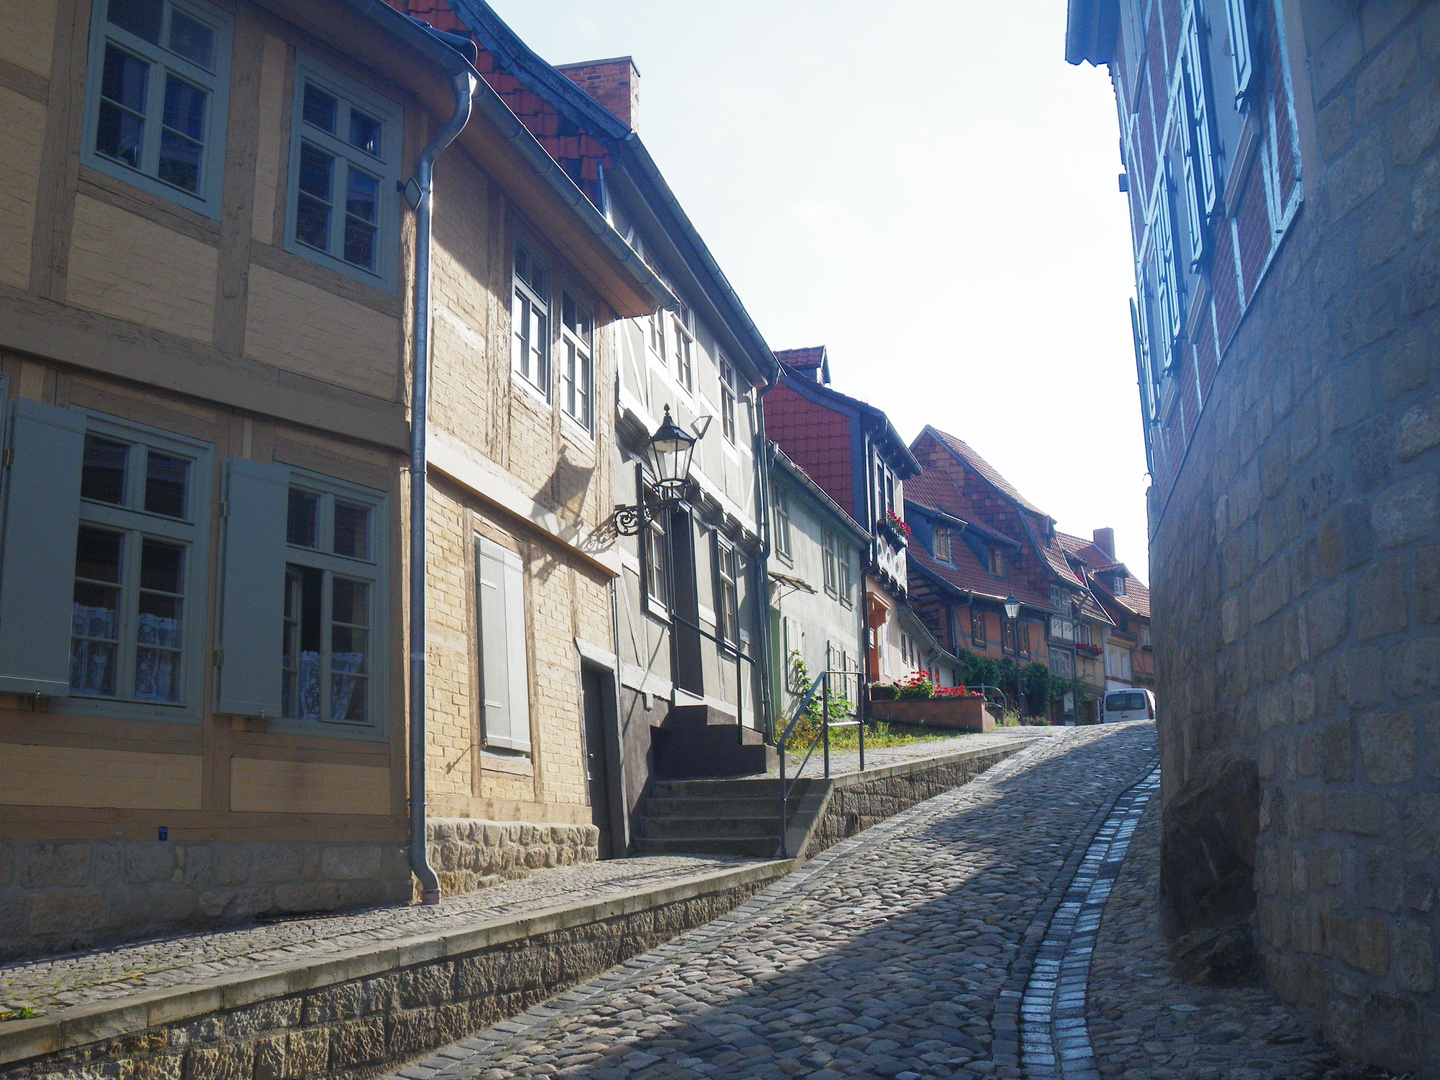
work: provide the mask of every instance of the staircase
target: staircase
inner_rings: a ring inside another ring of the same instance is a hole
[[[780,847],[779,780],[752,778],[742,779],[653,780],[643,802],[632,845],[637,855],[731,855],[758,858],[775,858]],[[788,801],[792,817],[809,787],[808,779],[795,782]]]
[[[777,765],[778,760],[775,748],[767,744],[759,732],[737,724],[733,718],[707,705],[672,706],[661,725],[651,730],[655,774],[664,777],[724,777],[763,774]]]

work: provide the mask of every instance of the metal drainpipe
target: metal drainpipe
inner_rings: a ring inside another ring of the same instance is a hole
[[[426,686],[425,682],[426,614],[425,602],[428,388],[430,309],[430,261],[432,237],[433,166],[436,158],[458,135],[468,121],[476,80],[467,70],[452,76],[456,112],[421,153],[414,181],[419,194],[409,199],[417,217],[416,265],[412,379],[412,409],[410,477],[411,514],[410,519],[409,632],[410,653],[409,740],[409,784],[410,866],[420,884],[422,904],[437,904],[440,899],[440,882],[428,859],[426,813]]]
[[[764,423],[763,394],[773,389],[780,379],[778,375],[758,394],[753,395],[752,418],[753,458],[756,470],[757,515],[761,541],[760,559],[756,571],[757,609],[757,649],[761,691],[759,700],[764,702],[767,733],[772,740],[776,737],[775,704],[768,674],[771,657],[770,626],[769,622],[770,600],[768,561],[772,551],[772,542],[769,470],[771,453]]]

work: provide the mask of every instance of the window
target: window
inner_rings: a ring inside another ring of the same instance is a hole
[[[895,478],[890,469],[877,458],[875,462],[876,497],[878,512],[877,516],[883,517],[886,511],[895,511]]]
[[[726,440],[732,444],[736,443],[736,426],[737,378],[733,365],[722,358],[719,365],[722,431]]]
[[[997,548],[990,548],[988,554],[989,573],[997,577],[1003,577],[1005,572],[1004,569],[1004,558],[1002,552]]]
[[[1148,625],[1141,625],[1138,629],[1138,637],[1140,646],[1148,648],[1152,646],[1150,629]]]
[[[739,642],[737,573],[737,554],[733,545],[716,534],[717,620],[716,634],[723,640],[734,643]]]
[[[668,366],[668,342],[667,321],[670,315],[663,309],[655,311],[650,317],[649,330],[649,345],[651,350],[660,360],[664,364]]]
[[[1186,24],[1187,33],[1179,58],[1185,107],[1185,122],[1182,126],[1185,199],[1192,242],[1192,268],[1199,265],[1208,252],[1209,222],[1219,198],[1217,140],[1209,98],[1208,60],[1203,39],[1204,32],[1199,6],[1192,2]]]
[[[395,190],[400,176],[400,107],[302,55],[297,68],[290,170],[288,250],[370,284],[393,287],[399,213]]]
[[[69,690],[72,695],[174,706],[197,702],[200,670],[193,661],[203,639],[204,590],[202,524],[209,512],[206,454],[195,444],[95,420],[85,434],[80,476],[80,510],[74,558]]]
[[[593,363],[592,352],[593,320],[589,312],[567,291],[562,294],[562,339],[561,344],[563,355],[560,377],[561,404],[564,411],[588,432],[593,432]]]
[[[681,305],[679,313],[676,317],[675,331],[676,377],[682,387],[688,392],[693,393],[694,371],[694,329],[693,314],[687,306]]]
[[[528,248],[517,243],[514,256],[512,314],[512,369],[549,400],[550,370],[549,289],[549,275],[547,270]]]
[[[1067,651],[1052,650],[1049,655],[1051,669],[1054,674],[1065,679],[1072,679],[1075,674],[1074,655]]]
[[[643,555],[645,560],[644,581],[648,606],[658,614],[668,614],[669,596],[668,580],[669,546],[662,515],[657,513],[647,525],[644,535]]]
[[[971,634],[972,644],[979,647],[984,647],[987,643],[987,638],[984,613],[979,610],[971,609]]]
[[[1030,627],[1028,623],[1022,622],[1017,622],[1016,627],[1017,655],[1023,658],[1027,658],[1031,656],[1030,633]]]
[[[363,724],[373,722],[377,597],[380,572],[376,533],[384,527],[376,512],[378,500],[297,472],[288,488],[285,533],[287,551],[284,578],[281,715],[294,720]]]
[[[949,530],[936,527],[933,534],[933,550],[934,558],[947,563],[951,561],[951,538]]]
[[[1171,160],[1167,155],[1164,160],[1164,178],[1160,186],[1157,208],[1153,225],[1157,283],[1156,303],[1158,318],[1158,339],[1155,344],[1159,352],[1161,374],[1169,369],[1176,353],[1175,344],[1183,330],[1181,286],[1177,263],[1177,249],[1175,243],[1175,187]]]
[[[1255,79],[1255,61],[1254,22],[1251,13],[1251,0],[1225,0],[1225,4],[1234,77],[1237,108],[1241,104],[1241,100],[1251,93]]]
[[[528,703],[528,669],[526,647],[523,566],[520,556],[487,539],[475,537],[476,618],[480,681],[480,741],[485,748],[524,752],[531,749]]]
[[[1088,645],[1092,643],[1091,630],[1091,625],[1083,622],[1078,626],[1078,642]]]
[[[774,512],[775,548],[778,555],[788,560],[793,559],[789,499],[789,491],[777,488],[774,492]]]
[[[1016,649],[1015,621],[1009,619],[1001,618],[1001,646],[1002,652],[1015,653]]]
[[[230,52],[230,18],[204,3],[171,0],[96,0],[90,41],[85,163],[216,219],[220,216],[220,192],[224,160],[225,100]]]
[[[917,666],[916,657],[916,651],[909,635],[904,630],[899,633],[900,652],[903,666],[907,672],[915,670]]]
[[[827,528],[822,533],[822,551],[824,587],[826,592],[848,606],[852,603],[852,572],[849,552],[840,534],[835,530]]]
[[[1124,574],[1117,572],[1112,579],[1112,593],[1116,596],[1122,596],[1126,595],[1126,578]]]

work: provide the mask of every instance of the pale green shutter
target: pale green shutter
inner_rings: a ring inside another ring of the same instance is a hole
[[[69,693],[69,655],[85,417],[81,413],[21,399],[14,406],[11,444],[12,457],[7,479],[4,547],[0,559],[0,691],[61,697]]]
[[[282,709],[281,680],[286,524],[290,471],[286,467],[233,458],[226,462],[226,514],[223,526],[219,672],[216,711],[223,714],[280,717]]]
[[[527,752],[530,748],[522,566],[518,556],[483,538],[478,540],[476,561],[477,599],[481,661],[482,737],[484,745]]]

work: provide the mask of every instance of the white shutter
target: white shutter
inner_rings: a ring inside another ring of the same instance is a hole
[[[219,624],[221,659],[217,688],[216,712],[223,714],[276,717],[282,714],[282,654],[289,468],[235,457],[226,462],[226,514],[222,525],[224,542],[221,576],[221,613]]]
[[[61,697],[69,694],[69,656],[85,418],[81,413],[22,399],[14,405],[11,446],[12,456],[7,480],[4,547],[0,559],[0,691]]]
[[[523,573],[519,556],[482,537],[477,544],[476,566],[482,702],[482,740],[485,745],[522,751],[530,749]]]

